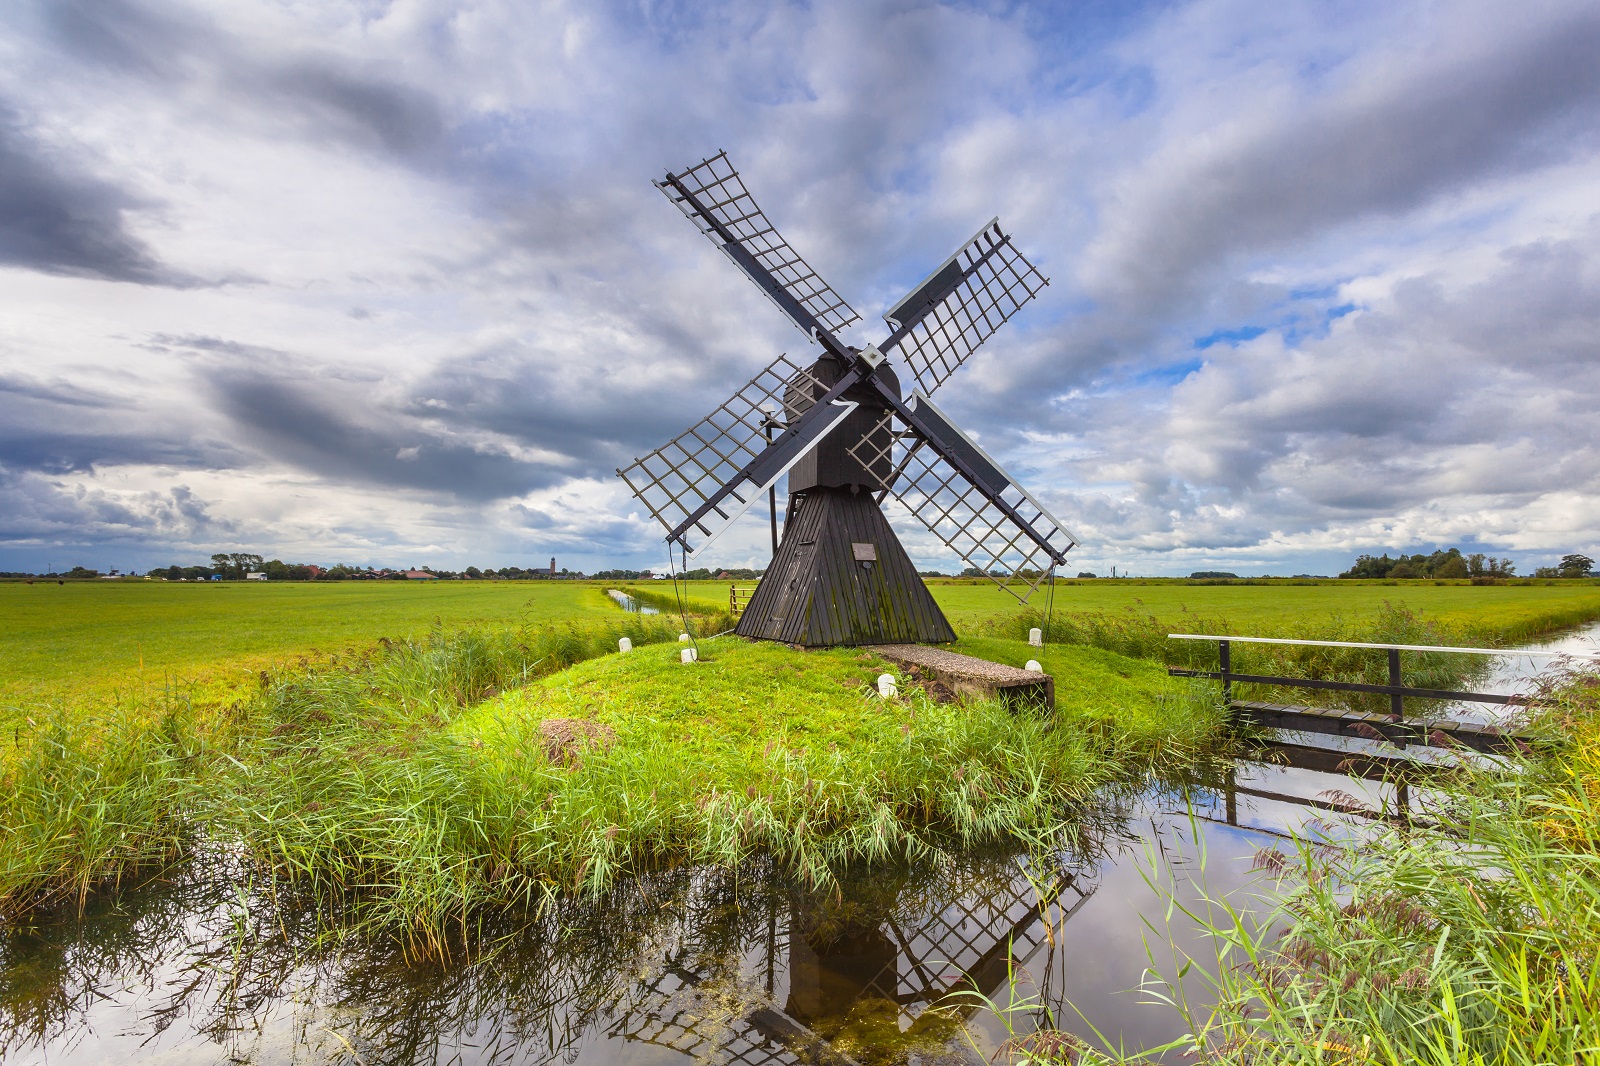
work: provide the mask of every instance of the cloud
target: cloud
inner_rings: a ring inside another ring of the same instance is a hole
[[[321,382],[314,388],[289,365],[264,366],[242,366],[213,362],[202,372],[223,413],[234,421],[239,436],[265,457],[327,479],[361,485],[386,485],[444,493],[462,500],[479,501],[515,496],[565,480],[560,468],[519,456],[503,441],[454,433],[430,420],[408,417],[388,403],[383,389],[375,384]]]
[[[142,548],[163,542],[203,543],[203,538],[229,538],[235,523],[210,515],[208,504],[183,483],[163,490],[122,491],[100,487],[91,487],[0,467],[0,491],[9,503],[0,522],[0,545],[56,547],[120,544]]]
[[[605,4],[201,5],[70,0],[26,7],[0,31],[10,63],[0,67],[0,250],[12,299],[0,342],[0,497],[122,539],[143,522],[164,554],[185,544],[170,490],[185,485],[213,519],[194,534],[386,562],[386,548],[479,563],[592,552],[591,563],[654,563],[661,537],[610,472],[692,424],[778,354],[815,352],[647,181],[726,146],[774,223],[868,320],[846,339],[882,339],[873,317],[996,212],[1054,282],[939,394],[939,402],[1085,537],[1086,562],[1188,570],[1210,560],[1321,570],[1334,554],[1471,534],[1511,551],[1581,543],[1595,497],[1596,400],[1589,383],[1600,300],[1596,214],[1599,16],[1586,4],[1458,5],[1447,20],[1409,3],[1339,11],[1200,0],[1114,12],[877,3],[694,6]],[[766,532],[754,518],[717,549],[758,562]]]
[[[147,243],[132,235],[125,224],[125,214],[148,205],[121,188],[93,176],[28,135],[17,118],[0,107],[0,264],[49,273],[155,285],[190,285],[193,280],[163,265]]]
[[[297,48],[241,47],[243,42],[199,14],[178,8],[156,9],[130,0],[52,0],[43,13],[53,39],[67,54],[100,69],[110,69],[173,91],[185,86],[203,87],[210,110],[253,112],[253,120],[275,126],[288,122],[316,135],[334,138],[417,162],[436,161],[447,132],[440,109],[430,94],[375,72],[351,67],[349,61],[306,42]]]
[[[240,457],[233,445],[217,440],[162,431],[165,420],[157,411],[143,410],[128,397],[117,397],[113,391],[60,380],[45,381],[15,373],[0,373],[0,465],[15,471],[33,471],[53,475],[91,471],[97,467],[131,464],[158,464],[181,468],[212,468],[237,464]]]
[[[1172,305],[1194,299],[1206,273],[1243,256],[1278,250],[1364,218],[1406,215],[1438,197],[1457,194],[1470,183],[1536,169],[1595,148],[1593,115],[1600,104],[1600,68],[1591,59],[1600,47],[1600,10],[1577,4],[1544,19],[1486,26],[1472,18],[1418,50],[1380,49],[1369,59],[1353,59],[1323,85],[1270,94],[1265,105],[1246,109],[1171,140],[1138,162],[1107,201],[1107,222],[1089,249],[1083,275],[1089,290],[1140,315],[1170,315]]]

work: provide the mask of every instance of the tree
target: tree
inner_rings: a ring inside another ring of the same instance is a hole
[[[1409,579],[1423,576],[1421,570],[1413,565],[1408,561],[1400,561],[1390,568],[1387,577],[1401,579]]]
[[[1570,554],[1563,557],[1558,566],[1559,576],[1567,578],[1582,578],[1591,576],[1595,562],[1589,557],[1579,554]]]
[[[1351,569],[1338,575],[1342,578],[1358,579],[1363,578],[1386,578],[1400,560],[1392,559],[1385,553],[1381,558],[1365,554],[1358,557]]]
[[[1462,579],[1470,576],[1468,562],[1458,555],[1445,561],[1434,571],[1435,578],[1454,579]]]

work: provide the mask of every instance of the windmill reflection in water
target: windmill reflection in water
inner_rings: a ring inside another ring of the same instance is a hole
[[[692,941],[665,951],[661,971],[645,984],[634,1008],[619,1018],[607,1035],[667,1048],[700,1061],[737,1064],[853,1062],[847,1049],[835,1045],[829,1034],[848,1026],[856,1039],[889,1026],[913,1040],[924,1035],[935,1044],[954,1034],[950,1021],[972,1014],[980,1002],[965,991],[993,997],[1042,953],[1060,947],[1063,926],[1096,892],[1091,870],[1050,862],[1038,869],[1029,858],[1009,858],[964,869],[971,880],[956,894],[944,878],[896,884],[893,874],[877,890],[855,883],[850,896],[811,895],[770,898],[765,939],[740,952],[730,972],[728,955],[707,959]]]

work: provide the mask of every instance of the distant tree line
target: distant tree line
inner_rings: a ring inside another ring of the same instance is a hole
[[[1595,562],[1590,558],[1580,554],[1570,554],[1563,557],[1558,566],[1537,568],[1534,577],[1584,578],[1593,576]]]
[[[730,568],[703,567],[681,572],[677,575],[684,580],[758,580],[764,575],[764,570],[745,568]],[[657,576],[657,572],[650,570],[635,571],[626,569],[611,569],[597,572],[592,576],[597,579],[625,581],[640,580],[650,580]],[[664,578],[672,574],[662,574]]]
[[[1386,553],[1382,556],[1360,555],[1349,570],[1340,574],[1341,578],[1396,579],[1420,578],[1456,579],[1477,578],[1506,578],[1516,576],[1516,565],[1508,558],[1494,558],[1482,553],[1464,554],[1456,547],[1428,554],[1398,555],[1392,558]],[[1540,578],[1578,578],[1591,576],[1594,563],[1588,557],[1574,554],[1565,556],[1557,566],[1538,568],[1533,576]]]

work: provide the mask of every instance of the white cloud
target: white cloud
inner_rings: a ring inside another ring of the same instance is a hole
[[[0,556],[28,565],[49,538],[167,558],[226,538],[287,558],[436,551],[436,563],[512,563],[569,553],[577,565],[657,563],[659,537],[609,472],[675,433],[778,353],[805,343],[646,183],[661,171],[726,146],[783,232],[870,319],[995,212],[1054,282],[939,398],[1080,533],[1086,565],[1178,573],[1211,562],[1319,570],[1354,552],[1475,538],[1500,550],[1545,554],[1593,546],[1598,406],[1590,380],[1600,307],[1600,225],[1595,216],[1599,20],[1589,4],[1457,5],[1446,20],[1425,4],[1327,9],[1202,1],[1092,21],[1081,13],[853,3],[675,8],[414,0],[373,9],[331,4],[36,4],[0,29],[0,162],[50,196],[1,198],[0,509],[17,516]],[[711,552],[719,563],[761,562],[766,524],[754,517]],[[913,534],[920,559],[951,565]]]

